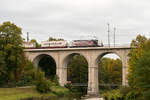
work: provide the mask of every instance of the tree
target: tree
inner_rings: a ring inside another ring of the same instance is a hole
[[[150,96],[150,78],[149,80],[150,72],[150,50],[149,50],[143,54],[136,62],[135,72],[132,74],[136,75],[136,81],[135,86],[139,88],[145,99],[143,100],[149,100]],[[149,40],[149,45],[147,46],[150,46],[150,42]]]
[[[4,61],[4,58],[3,53],[4,52],[0,51],[0,85],[4,83],[4,81],[3,81],[5,78],[7,73],[6,70],[6,65]]]
[[[134,76],[134,71],[136,66],[136,62],[142,55],[144,51],[143,47],[144,48],[145,48],[144,45],[147,40],[148,39],[144,36],[138,35],[135,40],[132,40],[131,45],[131,47],[135,47],[131,49],[129,55],[130,59],[129,60],[129,73],[128,77],[129,75],[128,79],[129,85],[134,88],[135,88],[136,78],[135,74]]]
[[[80,84],[84,84],[86,83],[87,85],[88,81],[88,64],[86,60],[83,56],[76,54],[78,55],[74,55],[69,61],[67,68],[67,78],[69,82],[70,80],[73,85],[75,83]],[[87,90],[87,86],[83,87],[84,86],[73,86],[71,91],[80,92],[84,94],[88,92],[86,92]]]
[[[61,38],[57,38],[49,37],[48,41],[60,41],[60,40],[64,41],[65,40]]]
[[[100,83],[105,84],[121,84],[122,78],[122,64],[120,59],[115,59],[117,60],[108,58],[102,58],[99,63],[99,83],[102,84]]]
[[[7,72],[5,74],[7,77],[2,81],[6,80],[8,82],[14,78],[16,82],[17,81],[18,81],[21,75],[21,72],[23,68],[24,64],[24,59],[23,48],[21,46],[23,41],[21,37],[22,31],[21,33],[21,28],[10,22],[5,22],[1,25],[0,26],[0,49],[1,51],[0,56],[4,56],[1,58],[2,60],[0,64],[4,67],[1,67],[3,71],[3,72]]]
[[[87,83],[88,81],[88,64],[84,57],[79,55],[74,55],[70,60],[67,67],[67,72],[68,80],[72,82],[73,83]]]
[[[36,40],[37,39],[34,39],[30,40],[30,42],[35,43],[37,49],[38,48],[42,46],[39,44],[38,43]]]
[[[130,56],[129,63],[129,75],[128,80],[130,81],[128,81],[130,86],[132,90],[133,91],[137,94],[140,94],[138,95],[140,99],[141,100],[149,100],[150,96],[150,84],[149,86],[150,80],[149,81],[150,72],[149,74],[150,70],[150,40],[149,40],[144,36],[138,35],[135,41],[134,39],[131,44],[132,45],[137,48],[135,48],[131,49],[129,55]]]

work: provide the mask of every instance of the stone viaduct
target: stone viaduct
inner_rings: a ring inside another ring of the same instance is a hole
[[[98,74],[98,64],[100,59],[105,55],[111,53],[113,53],[119,56],[122,62],[122,85],[128,85],[127,77],[128,71],[128,55],[130,48],[131,47],[109,47],[111,48],[105,47],[90,47],[86,48],[65,48],[41,49],[24,49],[25,55],[30,61],[32,61],[35,67],[38,68],[38,64],[40,60],[41,59],[45,56],[48,55],[52,57],[55,61],[56,65],[56,73],[59,78],[59,82],[61,86],[65,86],[63,85],[67,83],[67,65],[71,57],[75,55],[75,54],[79,54],[83,56],[84,56],[88,63],[88,87],[87,94],[91,95],[94,94],[98,94],[99,92]]]

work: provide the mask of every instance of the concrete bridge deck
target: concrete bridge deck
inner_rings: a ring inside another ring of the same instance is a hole
[[[99,49],[103,50],[107,50],[118,49],[131,49],[131,47],[128,47],[124,46],[126,47],[120,46],[116,46],[118,47],[85,47],[71,48],[41,48],[35,49],[37,48],[33,49],[24,49],[25,52],[30,51],[59,51],[72,50],[101,50]]]

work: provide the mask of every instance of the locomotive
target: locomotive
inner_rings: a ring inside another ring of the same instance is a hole
[[[72,43],[71,47],[95,47],[102,46],[102,44],[97,42],[100,42],[97,40],[74,40]]]
[[[41,44],[41,48],[68,48],[83,47],[103,47],[103,43],[97,40],[74,40],[70,42],[68,42],[65,40],[60,40],[58,41],[42,41]],[[36,48],[35,45],[31,45],[31,43],[29,46],[29,43],[25,45],[22,45],[26,48]]]

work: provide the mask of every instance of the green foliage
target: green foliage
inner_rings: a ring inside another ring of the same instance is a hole
[[[61,38],[57,38],[49,37],[48,41],[60,41],[60,40],[64,41],[65,40]]]
[[[65,87],[69,89],[72,93],[80,93],[81,95],[85,95],[87,92],[87,87],[85,86],[86,87],[80,86],[73,86],[72,84],[68,83],[64,85],[66,86]]]
[[[120,93],[124,96],[126,96],[131,90],[131,88],[127,86],[121,86],[120,89]]]
[[[51,91],[50,86],[51,88],[52,84],[51,81],[45,78],[45,73],[40,70],[36,73],[36,87],[37,91],[39,91],[41,93],[47,93]]]
[[[68,83],[63,86],[67,88],[70,90],[71,90],[71,86],[72,87],[70,83]]]
[[[36,48],[40,48],[42,46],[35,40],[37,39],[33,39],[29,41],[35,43],[36,47]]]
[[[104,93],[103,96],[106,100],[123,100],[124,96],[123,98],[123,94],[121,94],[119,89],[115,90],[114,90]]]
[[[132,89],[132,91],[129,95],[130,98],[130,94],[132,98],[132,94],[138,94],[138,99],[136,100],[140,99],[138,100],[149,100],[150,94],[149,92],[150,88],[150,84],[149,86],[150,81],[149,77],[150,75],[149,70],[150,72],[150,61],[149,63],[150,59],[150,40],[147,39],[143,36],[139,36],[141,35],[137,36],[136,40],[133,40],[131,44],[133,47],[133,45],[137,47],[137,48],[132,49],[130,52],[129,57],[130,55],[129,64],[129,84]],[[134,98],[134,95],[133,96]]]
[[[34,85],[34,84],[36,80],[35,79],[36,75],[35,77],[36,73],[36,71],[32,63],[33,62],[31,62],[27,60],[24,68],[22,73],[21,74],[21,79],[20,79],[18,83],[17,81],[17,86],[25,86]]]
[[[51,91],[51,81],[46,79],[41,79],[43,80],[39,80],[36,85],[37,92],[38,91],[41,93],[47,93]]]
[[[99,63],[99,83],[105,84],[109,84],[107,83],[112,84],[121,84],[122,78],[122,64],[120,59],[115,59],[117,60],[113,59],[107,58],[102,58]]]
[[[119,88],[119,84],[120,86],[122,82],[122,64],[120,59],[115,59],[105,58],[105,57],[101,59],[99,63],[99,82],[100,86],[99,84],[100,93],[101,93],[112,90],[113,89]],[[118,84],[115,86],[112,85],[111,87],[111,84]],[[104,86],[100,84],[107,84],[106,85],[106,86],[104,85]]]
[[[79,55],[76,55],[72,57],[69,62],[67,68],[67,75],[68,81],[71,81],[71,83],[87,83],[88,81],[88,64],[84,57]]]
[[[0,66],[1,66],[0,70],[0,74],[1,78],[5,84],[6,82],[8,83],[13,80],[17,81],[15,82],[19,81],[23,67],[24,67],[24,59],[23,48],[21,46],[23,40],[22,40],[21,36],[22,32],[21,33],[21,28],[20,28],[14,24],[9,22],[5,22],[1,25],[0,26],[0,52],[1,50],[0,55]],[[1,81],[0,83],[2,83]]]
[[[70,93],[70,92],[67,88],[60,86],[51,86],[51,88],[52,92],[58,96],[63,96]]]
[[[71,84],[80,84],[78,85],[83,84],[87,84],[88,82],[88,64],[84,57],[80,55],[77,54],[73,56],[69,61],[67,68],[67,78],[69,82],[70,80]],[[83,87],[84,86],[74,86],[70,85],[72,86],[69,88],[72,92],[82,92],[83,94],[86,93],[87,89],[87,86]]]
[[[34,87],[21,87],[15,88],[17,87],[13,88],[0,88],[0,100],[59,100],[57,99],[66,100],[72,100],[72,98],[70,99],[68,99],[69,92],[68,89],[58,86],[52,86],[51,88],[52,92],[47,93],[43,93],[37,92],[36,88]],[[62,96],[63,94],[63,97],[60,98],[60,96]]]
[[[54,84],[52,85],[59,86],[59,77],[56,75],[55,75],[52,81],[53,83]]]
[[[121,89],[112,90],[107,92],[103,94],[103,97],[107,100],[144,100],[140,97],[143,97],[136,91],[131,90],[131,88],[129,87],[123,86],[121,87],[119,88]]]
[[[125,99],[126,100],[138,100],[138,97],[140,97],[140,94],[133,90],[132,90],[126,94]],[[139,98],[139,100],[140,100],[140,99]]]
[[[129,55],[130,59],[129,60],[129,74],[128,81],[130,86],[134,88],[136,88],[134,83],[136,83],[136,75],[134,73],[136,67],[136,63],[137,61],[142,55],[144,51],[144,49],[146,46],[144,48],[144,45],[147,40],[145,37],[145,36],[138,35],[135,40],[132,41],[131,46],[132,47],[137,47],[132,49],[131,48]]]
[[[0,85],[3,84],[4,84],[4,79],[5,79],[7,74],[5,61],[4,60],[3,52],[0,51]]]

